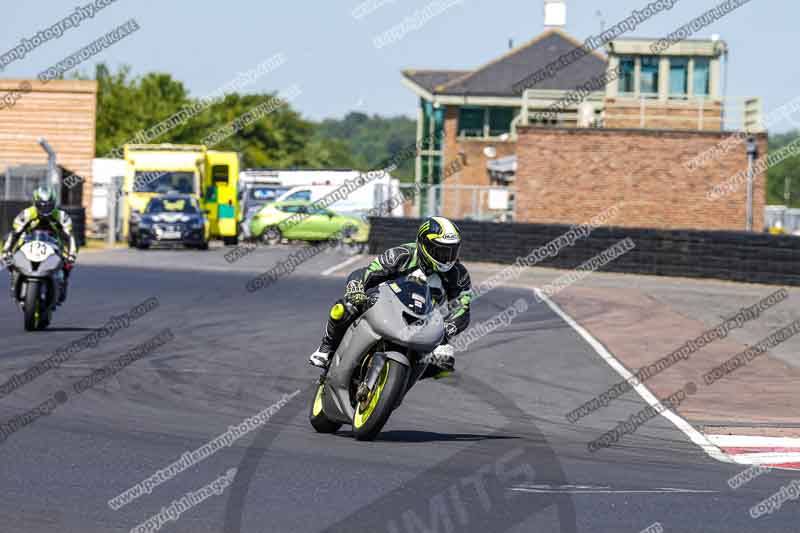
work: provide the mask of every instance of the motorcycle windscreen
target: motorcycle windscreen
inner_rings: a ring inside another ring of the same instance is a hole
[[[17,251],[14,256],[14,264],[24,276],[31,277],[44,277],[60,267],[61,263],[60,253],[60,244],[50,231],[36,230],[22,237]],[[31,247],[28,251],[25,247]]]
[[[425,315],[432,311],[432,303],[428,287],[424,284],[409,278],[402,278],[393,282],[389,283],[389,286],[403,305],[411,312],[418,315]]]

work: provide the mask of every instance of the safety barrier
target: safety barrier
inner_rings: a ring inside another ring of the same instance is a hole
[[[752,283],[800,285],[800,237],[729,231],[674,230],[616,227],[597,227],[587,236],[575,240],[574,244],[561,247],[556,255],[536,262],[536,266],[565,269],[573,269],[624,239],[631,238],[636,247],[605,265],[603,271],[697,278],[712,278]],[[520,257],[529,256],[533,250],[547,245],[570,230],[570,226],[560,225],[516,223],[498,223],[471,221],[456,221],[463,235],[462,260],[512,264]],[[372,218],[369,249],[374,254],[397,244],[414,241],[421,220],[402,218]]]

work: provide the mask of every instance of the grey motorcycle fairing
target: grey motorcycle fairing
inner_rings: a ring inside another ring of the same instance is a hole
[[[56,253],[48,257],[40,263],[35,264],[30,261],[20,249],[13,255],[13,264],[19,274],[15,277],[17,285],[14,289],[14,294],[20,303],[24,300],[28,286],[27,279],[43,281],[45,283],[39,286],[46,291],[46,305],[50,311],[52,307],[59,300],[63,286],[63,277],[61,253],[60,249],[56,248]]]
[[[444,322],[439,311],[435,308],[429,314],[418,314],[411,311],[402,304],[388,284],[384,283],[378,287],[378,297],[376,303],[351,325],[333,356],[326,376],[326,393],[323,402],[324,411],[329,418],[344,423],[351,423],[355,413],[350,401],[350,385],[353,374],[357,369],[363,358],[381,339],[398,346],[404,346],[411,352],[423,354],[433,351],[441,342],[444,336]],[[397,352],[385,352],[386,357],[410,367],[411,363],[405,355]],[[404,316],[416,324],[410,326]]]
[[[17,251],[13,258],[13,264],[25,277],[32,278],[42,278],[49,277],[60,270],[62,261],[58,255],[51,255],[42,262],[36,265],[34,270],[34,266],[21,251]]]
[[[347,423],[351,422],[355,414],[354,410],[350,402],[350,393],[349,389],[351,376],[360,363],[362,355],[368,351],[382,338],[374,332],[369,324],[362,315],[347,331],[334,355],[327,373],[326,386],[328,393],[324,395],[323,408],[329,418]]]

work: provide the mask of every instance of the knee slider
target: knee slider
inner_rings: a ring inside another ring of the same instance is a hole
[[[337,303],[330,309],[330,318],[337,321],[341,320],[344,316],[346,310],[342,303]]]

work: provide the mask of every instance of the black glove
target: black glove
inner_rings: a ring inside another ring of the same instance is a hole
[[[358,280],[352,280],[347,283],[344,298],[346,302],[356,307],[359,307],[365,303],[368,298],[362,281]]]

